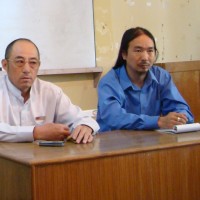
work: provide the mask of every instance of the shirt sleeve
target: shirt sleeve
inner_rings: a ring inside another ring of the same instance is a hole
[[[161,88],[161,92],[160,94],[162,103],[162,107],[161,109],[162,115],[166,115],[170,112],[174,112],[181,113],[185,114],[188,119],[188,123],[192,123],[194,122],[194,118],[190,110],[190,108],[189,106],[178,90],[172,79],[170,74],[167,72],[162,76],[160,78]]]
[[[92,128],[94,134],[98,133],[99,127],[98,123],[94,119],[83,112],[80,107],[77,106],[73,104],[67,95],[65,95],[61,90],[58,96],[58,99],[56,107],[55,122],[56,123],[60,123],[67,124],[71,130],[71,131],[79,125],[86,125]]]
[[[33,132],[34,126],[11,126],[8,124],[4,123],[0,123],[0,141],[9,142],[32,142],[34,140],[33,136]]]

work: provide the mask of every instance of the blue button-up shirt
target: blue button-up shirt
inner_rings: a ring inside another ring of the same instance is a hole
[[[181,95],[173,82],[170,74],[165,70],[157,66],[152,66],[149,71],[145,80],[143,87],[141,88],[138,87],[131,82],[127,74],[126,70],[124,66],[118,68],[110,70],[100,81],[98,87],[98,106],[97,121],[100,126],[100,132],[111,130],[124,129],[136,130],[147,129],[154,129],[158,128],[158,118],[162,115],[166,115],[170,112],[177,112],[186,114],[189,123],[192,123],[194,121],[193,116],[188,105]]]

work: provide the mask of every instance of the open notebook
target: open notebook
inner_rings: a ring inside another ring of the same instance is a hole
[[[200,131],[200,123],[190,123],[192,124],[177,125],[172,128],[174,129],[157,129],[156,131],[162,132],[175,133],[182,133],[187,132]]]

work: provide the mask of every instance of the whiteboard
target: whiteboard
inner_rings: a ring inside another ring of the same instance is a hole
[[[12,41],[18,38],[27,38],[32,40],[39,48],[41,56],[41,69],[56,69],[79,68],[88,68],[95,67],[95,50],[94,33],[93,4],[92,0],[37,0],[5,0],[7,1],[0,0],[0,5],[1,9],[0,16],[0,58],[3,59],[6,47]]]

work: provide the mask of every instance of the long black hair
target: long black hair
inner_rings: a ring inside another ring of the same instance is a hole
[[[129,44],[132,40],[142,35],[147,35],[153,41],[154,45],[154,49],[156,53],[156,59],[158,55],[158,51],[156,45],[155,39],[151,32],[150,32],[146,29],[141,27],[137,27],[135,28],[131,28],[125,31],[122,37],[121,43],[117,59],[115,64],[114,67],[115,68],[121,67],[122,65],[126,65],[126,60],[123,59],[122,54],[124,52],[128,53],[127,52],[128,50]]]

